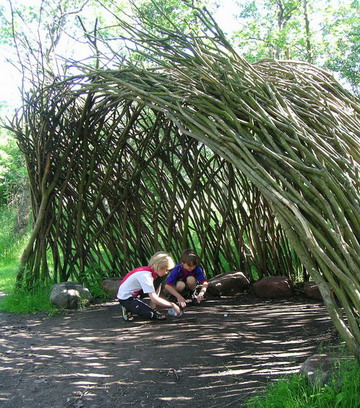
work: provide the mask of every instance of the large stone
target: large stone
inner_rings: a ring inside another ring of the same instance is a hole
[[[309,298],[316,300],[323,300],[322,296],[318,287],[315,282],[305,282],[303,286],[303,291],[305,295]]]
[[[330,357],[326,354],[315,354],[307,359],[300,368],[299,373],[304,374],[306,377],[309,385],[322,387],[329,381],[334,364],[334,359]]]
[[[120,277],[113,277],[115,278],[110,278],[103,280],[102,285],[102,290],[106,293],[115,298],[117,294],[122,278]]]
[[[287,298],[293,296],[293,285],[290,279],[284,276],[269,276],[264,278],[254,283],[253,287],[255,295],[262,298],[266,298],[270,299],[277,298]]]
[[[89,290],[81,284],[74,282],[64,282],[57,284],[53,285],[51,290],[50,297],[50,301],[59,307],[67,309],[76,309],[89,304],[91,300],[91,295]]]
[[[207,291],[212,295],[216,296],[227,295],[234,295],[240,293],[250,287],[250,283],[246,276],[241,272],[230,272],[215,276],[208,281],[208,287]]]

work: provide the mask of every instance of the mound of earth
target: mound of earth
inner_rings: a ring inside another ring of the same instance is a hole
[[[266,384],[288,374],[297,372],[306,358],[315,353],[320,345],[330,345],[335,343],[336,335],[331,321],[322,303],[302,298],[265,301],[244,294],[235,298],[213,299],[196,306],[189,306],[182,317],[170,317],[164,322],[137,319],[133,322],[122,321],[117,301],[95,305],[84,310],[51,317],[42,314],[34,315],[15,315],[0,313],[1,332],[0,343],[0,405],[4,408],[123,408],[127,407],[146,408],[184,407],[199,408],[243,407],[250,396],[260,393]]]

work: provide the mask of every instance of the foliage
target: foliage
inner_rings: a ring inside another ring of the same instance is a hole
[[[50,83],[54,75],[62,76],[75,73],[73,61],[83,60],[88,65],[90,56],[94,64],[101,60],[110,66],[109,55],[117,53],[125,56],[128,52],[129,43],[123,41],[123,32],[116,23],[117,16],[129,17],[134,11],[151,27],[151,31],[161,33],[163,28],[176,27],[183,32],[196,31],[200,33],[201,21],[192,6],[200,8],[206,6],[210,11],[214,11],[218,4],[215,0],[200,0],[196,1],[184,0],[149,0],[136,1],[85,0],[57,1],[41,0],[38,6],[10,0],[9,4],[0,6],[1,31],[0,42],[16,48],[16,53],[11,61],[23,74],[28,80],[22,83],[28,91],[28,84],[37,79]],[[351,88],[355,94],[359,94],[359,49],[359,0],[347,0],[343,2],[329,0],[319,3],[313,0],[265,0],[259,1],[247,0],[240,3],[241,11],[237,17],[240,30],[235,31],[232,41],[239,51],[248,61],[253,62],[266,58],[298,59],[308,61],[335,71]],[[139,54],[132,51],[133,58],[142,60]],[[38,67],[32,71],[27,70],[29,66]]]
[[[28,178],[23,155],[19,150],[16,141],[13,137],[7,136],[3,131],[0,134],[0,207],[6,206],[17,199],[23,190]]]
[[[17,208],[14,206],[10,206],[8,207],[2,207],[0,210],[0,224],[1,228],[0,237],[0,261],[5,256],[6,256],[16,243],[18,239],[14,233],[14,227],[16,223],[17,213]]]
[[[241,29],[234,32],[233,37],[234,44],[246,59],[253,62],[266,58],[285,59],[298,59],[314,63],[322,67],[326,67],[338,73],[340,77],[350,86],[355,95],[359,95],[359,29],[360,23],[359,4],[358,0],[341,2],[330,0],[325,0],[321,4],[312,0],[272,0],[254,1],[241,2],[241,11],[237,18]]]
[[[60,77],[72,74],[72,57],[78,61],[82,58],[86,59],[94,52],[93,45],[89,40],[93,36],[94,15],[102,22],[103,3],[114,3],[110,2],[91,0],[57,0],[53,1],[47,0],[40,0],[36,5],[10,0],[7,6],[0,8],[0,18],[2,22],[2,33],[0,41],[6,44],[8,50],[13,49],[13,55],[7,59],[22,73],[23,79],[21,86],[23,99],[26,99],[27,92],[38,83],[48,84],[52,82],[55,76]],[[68,62],[60,61],[65,53]],[[78,47],[78,43],[82,43],[82,47]],[[118,6],[116,10],[122,10]]]
[[[199,31],[199,27],[201,24],[197,13],[192,6],[195,2],[193,1],[165,0],[148,0],[141,3],[139,7],[136,6],[136,2],[132,2],[134,9],[139,17],[144,21],[146,21],[152,28],[153,32],[161,32],[164,27],[170,29],[175,27],[185,33],[189,33],[195,31]],[[203,7],[210,2],[202,1],[197,1],[196,3],[197,7]]]
[[[18,271],[20,256],[29,237],[29,234],[25,232],[24,235],[19,236],[15,228],[17,224],[18,208],[16,205],[12,205],[0,208],[0,290],[8,293],[12,291],[16,283],[16,275]]]
[[[9,253],[8,256],[0,261],[0,292],[7,293],[11,292],[15,286],[16,282],[16,276],[18,268],[18,259],[14,259]]]
[[[351,4],[351,9],[341,5],[324,28],[323,33],[324,48],[326,48],[327,54],[324,58],[324,66],[337,73],[349,83],[354,94],[360,97],[360,4],[358,0],[354,0]],[[332,54],[329,53],[328,49],[332,49]]]
[[[288,378],[284,378],[270,385],[267,389],[264,395],[253,397],[247,403],[247,408],[326,408],[330,407],[339,408],[354,408],[360,406],[360,365],[354,360],[345,359],[340,357],[336,370],[328,384],[321,387],[314,388],[308,385],[305,377],[300,375],[293,375]]]
[[[278,58],[286,59],[298,57],[298,46],[299,38],[305,38],[303,27],[299,19],[301,15],[301,6],[302,4],[300,0],[283,1],[271,0],[266,0],[261,2],[253,1],[247,2],[241,5],[242,10],[239,16],[239,24],[241,24],[241,30],[235,32],[233,37],[236,46],[240,47],[242,55],[250,61],[256,61],[265,58]]]

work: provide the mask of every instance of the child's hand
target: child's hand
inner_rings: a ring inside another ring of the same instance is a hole
[[[198,303],[199,303],[204,300],[204,294],[200,292],[196,297]]]
[[[179,304],[181,308],[185,308],[186,306],[186,301],[181,295],[177,297],[178,304]]]
[[[172,307],[176,312],[177,315],[180,315],[182,312],[179,306],[174,303],[173,302]]]

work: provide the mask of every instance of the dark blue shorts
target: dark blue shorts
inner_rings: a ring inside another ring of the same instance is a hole
[[[142,316],[149,319],[153,317],[153,310],[148,304],[141,300],[143,298],[148,296],[148,294],[144,294],[142,290],[138,297],[130,297],[125,300],[119,300],[120,305],[124,307],[129,311],[137,315]],[[157,277],[154,281],[154,287],[156,291],[160,285],[162,281],[161,277]]]
[[[120,305],[124,307],[129,311],[135,314],[149,319],[152,318],[153,314],[153,310],[148,304],[141,300],[142,299],[136,298],[131,297],[125,300],[119,300]]]

